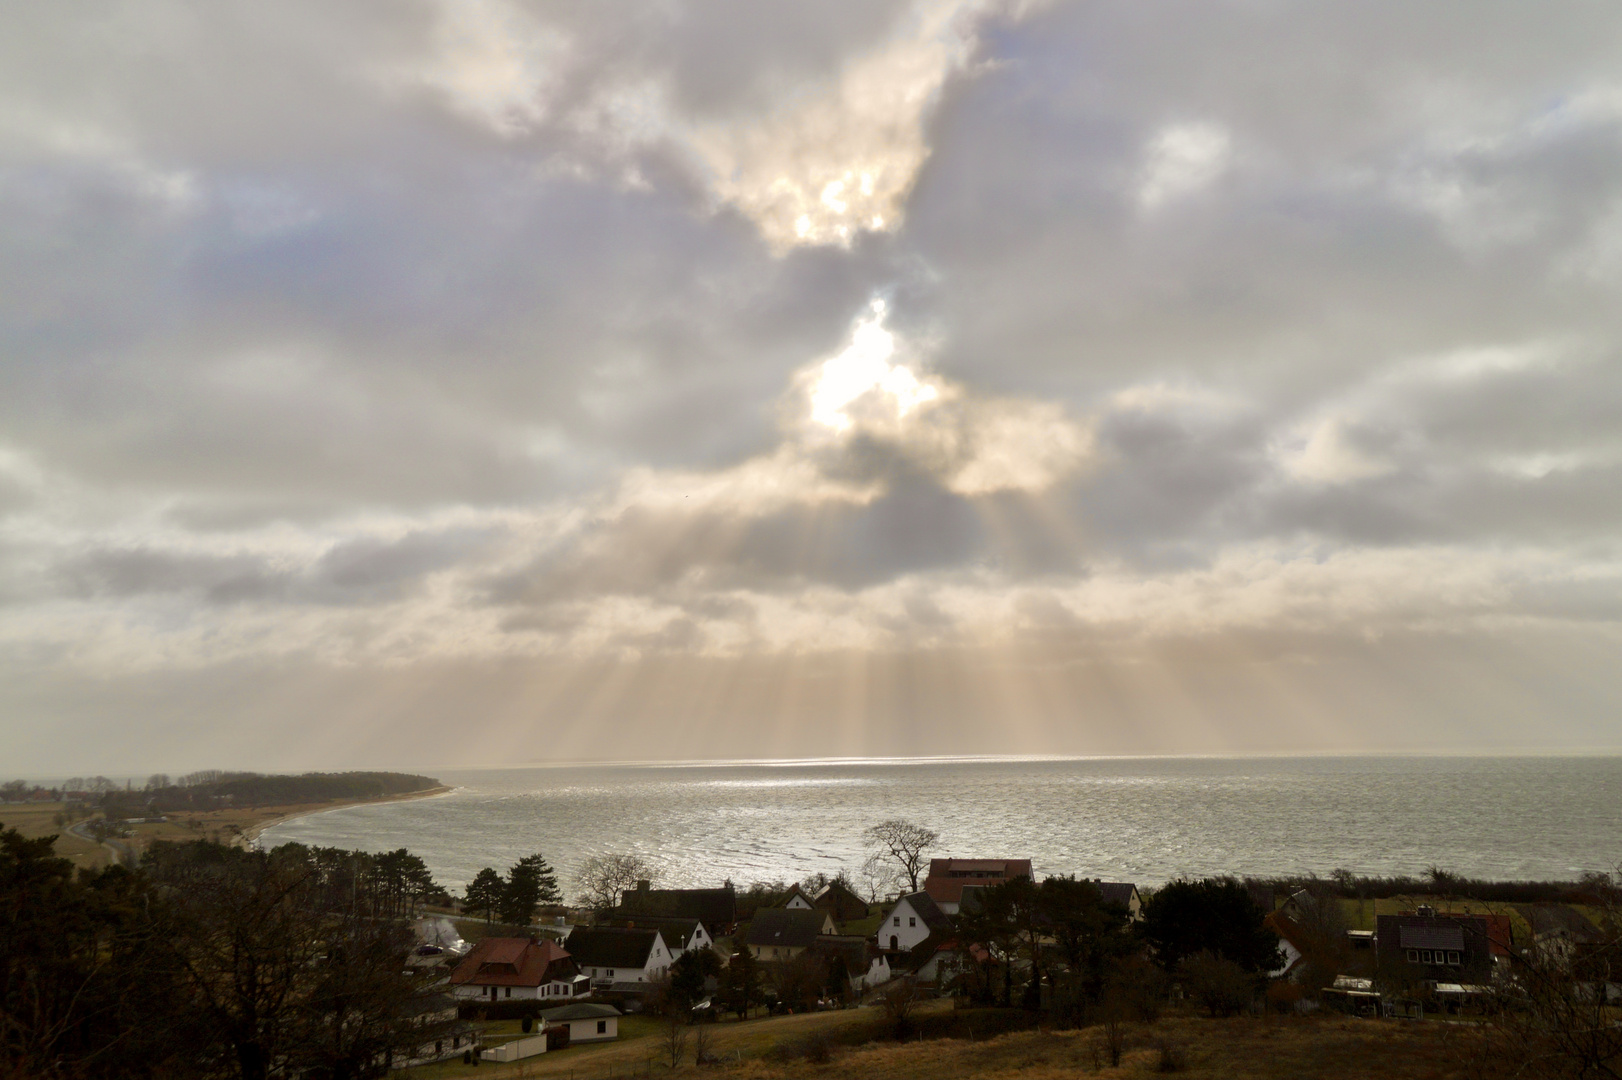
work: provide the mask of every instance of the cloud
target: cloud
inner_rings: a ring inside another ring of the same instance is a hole
[[[108,716],[127,689],[132,720],[85,722],[88,742],[144,726],[167,752],[206,744],[207,718],[255,693],[323,724],[275,720],[278,746],[313,732],[356,760],[464,700],[503,718],[469,735],[469,760],[546,721],[550,745],[586,746],[580,731],[626,717],[631,739],[717,745],[702,716],[790,718],[749,745],[769,749],[830,724],[852,749],[905,746],[914,720],[962,750],[1010,716],[1022,746],[1148,750],[1287,743],[1291,710],[1323,717],[1319,745],[1353,743],[1359,688],[1381,716],[1448,715],[1448,746],[1476,746],[1467,715],[1547,714],[1550,744],[1611,744],[1622,426],[1618,312],[1622,19],[1588,6],[1331,4],[1291,13],[1251,3],[995,4],[969,0],[569,4],[540,0],[186,5],[31,6],[0,45],[0,681],[10,704],[0,757],[46,761],[44,729],[73,717]]]
[[[1155,136],[1148,149],[1143,181],[1138,194],[1138,202],[1147,210],[1153,210],[1173,200],[1187,196],[1212,183],[1227,168],[1231,155],[1230,135],[1221,126],[1209,123],[1186,123],[1170,126]]]

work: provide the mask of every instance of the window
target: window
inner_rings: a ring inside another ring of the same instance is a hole
[[[909,927],[916,927],[916,917],[909,917],[908,922]]]
[[[1406,951],[1407,955],[1407,961],[1410,963],[1419,963],[1419,951],[1415,949],[1409,949]]]
[[[1447,954],[1447,963],[1451,966],[1459,966],[1461,962],[1461,956],[1459,952],[1450,950]]]
[[[899,927],[900,925],[900,917],[898,916],[894,918],[893,923],[894,926]]]
[[[614,977],[615,973],[615,969],[606,969],[606,976],[610,978]]]
[[[511,998],[512,994],[512,988],[508,986],[505,990],[505,998]]]
[[[606,1034],[607,1030],[607,1024],[606,1020],[599,1020],[597,1023],[597,1034]]]

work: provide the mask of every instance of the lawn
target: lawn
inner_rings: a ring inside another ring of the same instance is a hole
[[[1181,1065],[1176,1071],[1192,1080],[1296,1080],[1303,1077],[1355,1080],[1377,1075],[1388,1080],[1467,1080],[1475,1033],[1466,1025],[1318,1017],[1270,1017],[1215,1020],[1193,1015],[1169,1016],[1152,1025],[1127,1025],[1122,1064],[1111,1067],[1101,1027],[1070,1031],[1020,1031],[989,1038],[939,1038],[901,1044],[882,1039],[851,1047],[883,1029],[878,1010],[860,1009],[710,1025],[712,1052],[721,1063],[701,1071],[692,1065],[692,1031],[680,1072],[722,1080],[822,1080],[844,1076],[891,1080],[991,1077],[1001,1080],[1056,1080],[1083,1075],[1117,1079],[1155,1073],[1166,1055]],[[574,1080],[609,1080],[670,1072],[662,1025],[652,1018],[626,1017],[617,1043],[560,1050],[509,1065],[447,1063],[409,1071],[409,1080],[439,1080],[474,1073],[488,1080],[525,1080],[564,1077]],[[949,1001],[926,1003],[920,1018],[952,1012]],[[829,1048],[830,1060],[819,1062],[818,1042]]]
[[[576,1046],[508,1064],[483,1063],[477,1066],[462,1064],[459,1060],[415,1068],[398,1075],[408,1080],[438,1080],[476,1076],[484,1080],[507,1080],[558,1077],[599,1080],[668,1070],[668,1050],[663,1043],[664,1025],[655,1018],[634,1015],[620,1018],[620,1038],[612,1043]],[[746,1021],[729,1020],[704,1026],[711,1041],[711,1053],[718,1058],[745,1061],[763,1054],[784,1043],[798,1041],[816,1032],[856,1042],[858,1028],[870,1028],[879,1019],[875,1009],[855,1009],[777,1017],[756,1017]],[[501,1029],[491,1040],[508,1041],[518,1022],[512,1021],[482,1026]],[[950,1010],[948,1002],[932,1002],[923,1007],[928,1012]],[[691,1061],[695,1028],[688,1028],[687,1061]]]

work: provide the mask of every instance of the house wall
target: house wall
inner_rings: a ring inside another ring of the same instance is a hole
[[[887,915],[878,929],[879,945],[884,948],[891,948],[894,938],[894,947],[904,950],[913,948],[929,936],[930,930],[923,920],[906,900],[901,900]]]
[[[469,983],[454,987],[452,992],[457,999],[465,999],[493,1001],[516,1000],[532,1000],[542,997],[539,987],[515,986],[491,986],[474,983]],[[492,997],[491,990],[496,991]]]
[[[589,1018],[565,1021],[570,1031],[570,1044],[609,1041],[617,1038],[618,1017],[607,1017],[603,1018]],[[599,1024],[603,1025],[604,1031],[599,1031]]]
[[[594,982],[611,980],[615,982],[652,982],[662,976],[672,963],[675,954],[664,945],[662,936],[656,936],[645,965],[640,967],[579,966],[580,972],[590,977]]]
[[[539,1034],[511,1041],[484,1051],[479,1055],[482,1060],[497,1062],[510,1062],[544,1053],[547,1049],[547,1035]]]

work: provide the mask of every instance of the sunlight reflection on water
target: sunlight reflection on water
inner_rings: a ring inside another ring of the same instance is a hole
[[[1401,758],[985,760],[581,767],[439,772],[457,790],[440,798],[330,810],[268,829],[262,840],[384,850],[405,846],[423,857],[440,881],[459,889],[482,865],[504,868],[532,850],[544,853],[566,882],[583,859],[612,851],[639,854],[660,867],[663,883],[673,886],[784,879],[860,866],[862,829],[883,818],[908,817],[941,832],[940,854],[1031,858],[1039,874],[1069,873],[1154,884],[1178,875],[1319,873],[1345,867],[1361,873],[1421,873],[1430,866],[1495,878],[1563,877],[1615,867],[1622,855],[1622,758]]]

